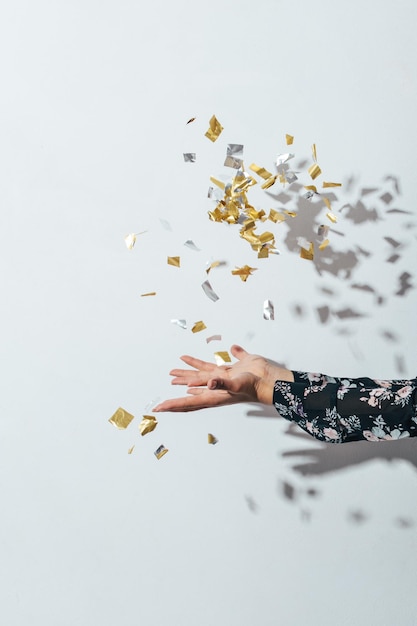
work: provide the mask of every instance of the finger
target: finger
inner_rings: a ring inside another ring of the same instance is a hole
[[[231,352],[233,356],[239,360],[243,359],[244,357],[249,356],[249,354],[245,349],[238,345],[235,344],[231,346]]]
[[[164,401],[152,409],[152,412],[186,412],[225,405],[234,401],[230,394],[222,394],[217,391],[213,392],[197,390],[199,393],[191,393],[186,397],[171,399]]]
[[[174,377],[171,381],[171,385],[180,385],[197,386],[195,387],[202,386],[206,386],[207,382],[209,379],[209,375],[205,373],[201,375],[199,375],[194,372],[190,372],[189,375],[184,376],[180,376]]]
[[[198,370],[205,371],[210,371],[216,368],[216,365],[187,355],[184,355],[180,357],[182,361]]]

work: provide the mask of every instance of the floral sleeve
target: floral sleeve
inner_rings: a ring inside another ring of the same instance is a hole
[[[391,440],[417,435],[417,378],[409,380],[376,380],[368,378],[337,378],[325,375],[294,371],[294,382],[277,381],[274,388],[273,403],[280,415],[291,421],[295,422],[304,430],[317,439],[328,442],[339,443],[362,440],[375,441]]]

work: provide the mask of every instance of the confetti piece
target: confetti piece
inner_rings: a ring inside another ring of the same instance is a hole
[[[189,119],[186,123],[186,125],[187,125],[195,121],[196,119],[196,117],[193,117]]]
[[[226,185],[225,186],[225,182],[222,181],[213,176],[211,176],[210,179],[211,182],[221,189],[224,190]]]
[[[172,266],[180,268],[180,257],[178,256],[172,257],[168,256],[167,259],[167,263]]]
[[[319,246],[319,250],[322,250],[326,248],[329,244],[329,239],[325,239]]]
[[[289,216],[293,218],[295,218],[297,215],[297,213],[293,211],[286,210],[282,211]]]
[[[193,163],[196,162],[196,153],[183,153],[184,162],[189,162]]]
[[[243,163],[242,159],[237,159],[236,157],[230,156],[231,157],[226,157],[224,161],[224,166],[227,167],[233,167],[233,169],[237,170],[242,169],[243,165]]]
[[[329,198],[325,196],[322,196],[323,201],[329,210],[330,212],[331,210],[331,203]]]
[[[116,428],[121,429],[126,429],[134,418],[135,417],[123,409],[120,406],[117,410],[108,421],[113,424]]]
[[[262,184],[261,187],[263,189],[267,189],[274,185],[278,177],[277,175],[273,175]]]
[[[169,450],[162,445],[160,445],[154,453],[154,454],[158,460],[162,458]]]
[[[195,244],[192,240],[188,240],[184,243],[184,247],[185,246],[195,251],[200,251],[200,250]]]
[[[323,188],[337,187],[341,187],[342,185],[342,183],[328,182],[323,182],[322,185]]]
[[[195,323],[191,330],[192,330],[193,333],[196,333],[204,330],[207,328],[203,321],[197,321],[199,322],[195,322]]]
[[[170,231],[172,231],[172,228],[170,224],[167,220],[160,218],[160,222],[164,229]]]
[[[309,186],[304,186],[305,189],[313,192],[314,194],[318,194],[317,187],[314,185],[307,185]]]
[[[257,181],[251,176],[245,176],[243,182],[234,188],[234,192],[235,194],[239,194],[246,191],[250,187],[257,184]]]
[[[205,281],[202,283],[202,287],[204,292],[207,296],[210,299],[214,302],[216,302],[219,298],[219,296],[215,293],[210,284],[209,281]]]
[[[263,318],[266,320],[274,320],[274,307],[273,303],[269,300],[265,300],[264,302],[263,309]]]
[[[307,200],[311,200],[315,195],[314,191],[310,190],[304,194],[304,198]]]
[[[287,134],[285,135],[286,139],[286,144],[288,145],[292,145],[294,140],[294,136]]]
[[[276,163],[277,166],[280,166],[286,163],[293,158],[294,158],[295,155],[291,153],[284,153],[286,154],[281,154],[277,156]]]
[[[153,431],[156,427],[158,423],[157,419],[153,416],[149,415],[143,415],[143,419],[139,425],[139,429],[142,436],[143,436]]]
[[[218,334],[219,335],[213,335],[207,338],[206,337],[206,342],[209,343],[212,341],[220,341],[222,338],[222,336]]]
[[[223,128],[215,116],[214,114],[210,119],[209,124],[209,128],[205,134],[205,136],[213,142],[217,140],[221,133],[224,129]]]
[[[265,168],[258,166],[254,163],[252,163],[249,167],[249,169],[253,171],[255,173],[262,178],[266,180],[270,179],[273,175],[273,174],[265,169]]]
[[[242,157],[243,155],[244,145],[240,144],[228,144],[227,147],[227,156],[231,156]]]
[[[240,159],[233,156],[226,156],[224,163],[224,166],[229,167],[236,169],[241,169],[243,166],[243,161]]]
[[[285,221],[286,219],[285,215],[284,215],[278,211],[274,210],[275,209],[270,209],[270,213],[269,214],[268,219],[275,223]]]
[[[312,179],[314,180],[321,174],[321,170],[319,166],[316,163],[309,167],[308,172]]]
[[[223,365],[226,363],[230,363],[231,359],[229,353],[226,351],[219,351],[213,354],[216,362],[216,365],[219,366]]]
[[[209,433],[208,434],[208,444],[214,445],[219,442],[218,441],[218,440],[213,434]]]
[[[326,238],[328,234],[329,230],[329,226],[325,225],[320,225],[318,228],[318,235],[321,237]]]
[[[179,326],[184,329],[186,329],[186,320],[182,319],[172,319],[171,322],[173,324],[175,324]]]
[[[313,260],[314,258],[314,246],[312,242],[311,241],[308,250],[303,247],[300,248],[300,257],[307,260]]]
[[[134,246],[136,242],[136,234],[134,233],[129,233],[124,239],[126,245],[129,250],[131,250]]]
[[[131,455],[135,447],[135,445],[134,445],[128,449],[128,454]]]
[[[286,172],[285,174],[286,182],[290,184],[291,184],[297,180],[298,180],[298,178],[294,172]]]
[[[251,275],[254,270],[255,272],[257,268],[252,268],[247,265],[242,266],[244,267],[238,267],[230,272],[234,275],[235,275],[239,276],[243,282],[246,282],[249,275]]]
[[[206,272],[208,275],[211,270],[212,269],[219,266],[225,262],[218,261],[214,261],[206,268]]]
[[[313,144],[312,147],[312,153],[313,159],[316,163],[317,161],[317,157],[316,144]]]
[[[154,296],[156,295],[156,292],[149,292],[141,294],[141,297]]]
[[[326,215],[331,222],[335,223],[337,222],[337,218],[335,214],[329,211]]]

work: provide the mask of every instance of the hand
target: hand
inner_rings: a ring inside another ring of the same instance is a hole
[[[272,404],[274,382],[278,380],[293,381],[294,377],[291,371],[261,356],[249,354],[241,346],[233,345],[230,352],[238,361],[232,365],[217,366],[211,363],[188,356],[182,356],[181,360],[195,369],[190,370],[176,369],[171,370],[170,375],[174,377],[171,382],[174,385],[188,385],[187,396],[164,401],[154,408],[153,412],[169,411],[174,412],[184,412],[244,402],[258,402],[266,404]]]

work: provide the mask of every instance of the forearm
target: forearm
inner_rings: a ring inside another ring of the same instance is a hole
[[[323,441],[337,443],[362,440],[375,441],[390,440],[410,436],[417,436],[416,397],[417,379],[384,381],[365,378],[340,378],[294,371],[294,382],[288,382],[277,380],[274,386],[273,397],[274,406],[283,417],[297,423],[300,427],[313,436]]]

